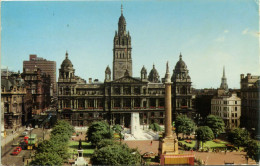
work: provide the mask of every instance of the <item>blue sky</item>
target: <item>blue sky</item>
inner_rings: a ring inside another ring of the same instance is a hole
[[[168,60],[172,72],[178,60],[181,51],[183,59],[187,64],[194,88],[216,88],[220,86],[223,67],[225,65],[228,84],[230,88],[240,88],[240,74],[250,73],[259,75],[259,42],[257,34],[258,30],[258,7],[254,0],[176,0],[174,1],[123,1],[124,13],[129,31],[132,38],[132,45],[133,75],[139,77],[142,66],[146,66],[148,73],[152,68],[153,62],[162,79],[165,74],[165,65]],[[35,54],[46,59],[56,61],[58,70],[65,57],[66,50],[68,50],[69,57],[73,64],[77,75],[87,80],[89,77],[103,81],[105,68],[108,64],[112,70],[113,52],[113,39],[120,15],[120,9],[121,1],[108,1],[52,2],[48,1],[42,2],[17,2],[3,1],[2,5],[1,22],[2,26],[1,47],[1,62],[2,68],[6,66],[15,71],[22,70],[23,60],[29,60],[29,54]]]

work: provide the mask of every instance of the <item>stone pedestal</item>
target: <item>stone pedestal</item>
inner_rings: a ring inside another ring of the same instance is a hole
[[[76,161],[74,162],[76,163],[71,166],[87,166],[88,164],[86,160],[84,159],[83,154],[83,149],[79,149],[81,150],[78,150],[78,157]]]
[[[178,140],[172,136],[173,137],[164,138],[160,139],[159,144],[159,155],[167,155],[178,154]]]

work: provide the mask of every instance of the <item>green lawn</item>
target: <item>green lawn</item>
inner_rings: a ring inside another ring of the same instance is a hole
[[[221,141],[218,143],[212,141],[208,141],[204,143],[203,147],[206,148],[204,147],[215,148],[222,147],[226,147],[225,143],[226,144],[228,144],[228,142],[222,141]],[[190,143],[186,143],[185,140],[181,140],[183,141],[178,141],[182,143],[182,144],[186,144],[185,145],[192,148],[195,147],[196,141],[197,140],[192,140],[192,142]]]
[[[83,156],[84,155],[91,155],[93,154],[95,149],[93,149],[93,146],[92,148],[91,143],[82,141]],[[69,153],[77,154],[78,146],[79,142],[77,141],[69,141]]]
[[[196,141],[194,141],[193,139],[191,143],[187,143],[183,140],[184,141],[178,141],[182,143],[182,144],[186,144],[185,145],[192,148],[195,147]]]
[[[209,141],[205,142],[203,146],[205,147],[214,148],[222,147],[226,147],[227,146],[224,144],[228,144],[228,142],[222,141],[218,143],[212,141]]]

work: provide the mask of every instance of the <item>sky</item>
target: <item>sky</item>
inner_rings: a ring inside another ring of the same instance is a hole
[[[56,61],[58,78],[58,70],[65,57],[66,49],[69,54],[69,58],[74,66],[75,74],[86,80],[90,78],[104,80],[107,64],[112,70],[113,54],[113,38],[118,26],[118,21],[121,12],[120,7],[123,2],[123,11],[127,24],[127,29],[130,33],[132,42],[133,77],[139,77],[143,64],[149,73],[154,64],[161,78],[165,76],[166,64],[168,60],[171,73],[179,59],[180,52],[188,68],[194,88],[219,88],[224,66],[229,88],[240,88],[240,74],[260,75],[259,64],[259,39],[258,35],[259,27],[258,6],[255,0],[193,0],[155,1],[81,1],[76,2],[68,1],[59,1],[53,2],[49,1],[37,2],[30,1],[20,2],[1,1],[1,68],[8,66],[9,70],[18,71],[23,69],[23,60],[29,60],[29,54],[35,54],[48,60]]]

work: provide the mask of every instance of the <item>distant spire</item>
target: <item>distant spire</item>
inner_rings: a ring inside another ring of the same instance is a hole
[[[227,77],[226,79],[225,74],[225,65],[223,68],[223,76],[221,80],[221,83],[220,88],[225,90],[228,91]]]
[[[66,49],[66,54],[65,55],[67,60],[68,58],[68,51]]]
[[[153,62],[153,69],[155,69],[155,66]]]

